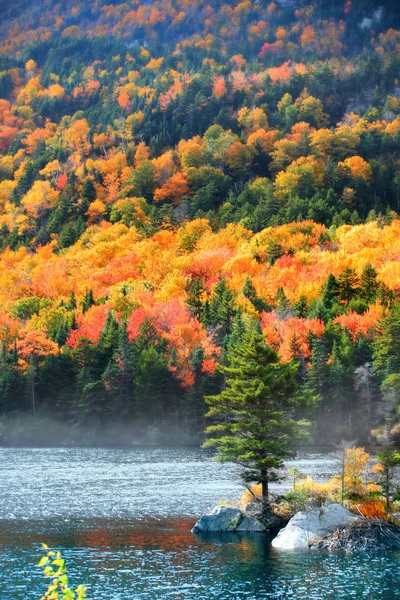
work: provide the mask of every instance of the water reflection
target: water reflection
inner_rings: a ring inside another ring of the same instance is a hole
[[[87,519],[61,523],[37,521],[25,521],[16,526],[15,522],[2,522],[0,530],[0,600],[23,600],[39,598],[44,589],[44,583],[39,571],[35,566],[41,554],[39,543],[45,533],[49,542],[61,548],[68,563],[72,583],[85,582],[89,587],[89,597],[93,600],[166,600],[170,598],[190,600],[265,599],[333,600],[356,598],[392,600],[400,597],[399,564],[400,553],[354,555],[302,552],[283,552],[271,548],[268,538],[260,534],[228,534],[221,536],[209,534],[190,534],[193,519],[147,521]]]

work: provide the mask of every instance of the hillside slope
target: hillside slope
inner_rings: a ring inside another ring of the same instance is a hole
[[[371,428],[391,423],[393,437],[399,434],[396,422],[399,397],[400,349],[397,341],[400,285],[399,213],[400,209],[400,14],[393,2],[275,2],[166,1],[111,3],[48,0],[41,4],[17,1],[3,6],[0,30],[0,338],[1,344],[0,405],[3,415],[20,411],[50,413],[70,422],[103,423],[110,419],[134,421],[139,429],[150,422],[162,427],[179,420],[190,431],[201,431],[204,423],[204,396],[222,385],[215,368],[247,328],[259,327],[284,360],[294,359],[299,362],[298,381],[320,395],[321,435],[359,435],[367,439]]]

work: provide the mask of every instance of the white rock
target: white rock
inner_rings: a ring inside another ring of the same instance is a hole
[[[210,514],[204,514],[191,530],[194,532],[231,532],[235,531],[239,523],[242,521],[243,517],[242,512],[237,508],[221,505],[214,508]]]
[[[357,518],[357,517],[341,505],[334,503],[320,509],[315,509],[305,512],[299,512],[291,519],[286,527],[280,531],[278,535],[272,542],[272,547],[280,549],[296,549],[307,548],[310,542],[329,534],[336,530],[340,526],[346,525]]]

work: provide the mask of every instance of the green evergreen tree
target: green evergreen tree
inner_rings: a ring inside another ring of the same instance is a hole
[[[302,295],[294,306],[294,309],[298,317],[305,318],[307,315],[308,307],[308,303],[306,295]]]
[[[200,277],[196,277],[191,279],[186,283],[185,290],[188,296],[185,301],[186,306],[188,307],[192,316],[201,319],[203,312],[203,308],[202,297],[204,293],[204,289]]]
[[[29,190],[32,186],[37,176],[38,170],[34,165],[33,161],[29,160],[25,166],[24,171],[22,175],[18,180],[17,184],[13,191],[13,200],[16,205],[19,205],[21,199]]]
[[[166,346],[161,339],[152,321],[146,318],[140,326],[138,334],[134,341],[134,346],[135,350],[139,353],[146,349],[155,346],[163,348]]]
[[[386,510],[388,515],[390,511],[390,502],[394,492],[393,486],[395,471],[400,465],[400,453],[393,450],[386,446],[376,457],[378,463],[382,468],[381,480],[378,482],[382,487],[385,496]]]
[[[163,353],[156,346],[149,346],[141,351],[137,358],[136,370],[134,375],[135,395],[137,402],[136,410],[137,414],[136,416],[142,419],[149,419],[153,422],[163,422],[165,414],[165,401],[168,397],[171,375],[168,369],[168,363]]]
[[[396,304],[390,311],[387,316],[382,319],[377,329],[377,334],[373,343],[373,361],[378,374],[385,377],[385,376],[396,373],[400,374],[400,304]]]
[[[67,310],[69,310],[71,311],[76,309],[77,308],[77,304],[75,294],[73,290],[70,293],[68,302],[66,306]]]
[[[219,336],[220,340],[231,333],[232,323],[234,317],[236,313],[236,309],[234,296],[225,279],[220,277],[212,295],[209,305],[209,325],[219,327]]]
[[[284,290],[283,287],[279,286],[277,294],[275,299],[275,303],[277,308],[281,313],[285,313],[290,311],[291,307]]]
[[[368,264],[364,268],[360,277],[359,296],[369,304],[373,304],[376,300],[379,287],[379,283],[377,281],[377,271],[372,265]]]
[[[203,307],[203,311],[201,319],[201,321],[204,327],[209,328],[211,325],[210,304],[210,303],[207,299]]]
[[[17,368],[17,354],[13,351],[8,351],[5,347],[0,350],[0,414],[4,415],[13,410],[24,408],[24,406],[19,405],[19,400],[25,397],[24,391],[25,385],[23,374]]]
[[[387,422],[393,421],[400,422],[400,304],[396,304],[390,311],[387,316],[382,319],[377,329],[377,334],[373,343],[373,363],[377,373],[380,377],[381,383],[381,388],[383,400],[382,411]]]
[[[101,333],[99,341],[96,348],[98,359],[102,367],[106,367],[111,359],[117,346],[119,335],[119,325],[112,310],[107,313],[106,323]]]
[[[353,376],[355,368],[354,357],[355,351],[354,346],[347,332],[343,331],[338,338],[334,341],[330,358],[329,372],[330,380],[330,388],[329,392],[330,398],[330,405],[338,414],[341,428],[347,423],[349,435],[352,439],[353,431],[353,425],[352,420],[353,414],[354,392],[354,381]]]
[[[60,249],[67,248],[74,244],[79,238],[84,229],[81,231],[78,221],[74,222],[71,221],[63,225],[61,228],[58,240],[58,245]]]
[[[377,296],[380,301],[385,308],[393,308],[396,299],[394,291],[390,289],[387,285],[382,282],[379,287],[377,294]]]
[[[321,300],[323,304],[328,310],[332,309],[333,305],[337,302],[338,292],[338,282],[336,278],[333,274],[330,274],[324,286],[322,293]]]
[[[243,314],[241,309],[239,308],[235,317],[232,328],[232,332],[230,336],[229,341],[230,346],[234,346],[241,343],[245,334],[247,330],[245,323],[243,319]]]
[[[283,246],[276,241],[274,240],[269,243],[267,251],[267,257],[268,261],[272,266],[276,261],[276,260],[283,256],[285,254],[285,250]]]
[[[92,289],[90,289],[85,292],[82,302],[82,309],[83,313],[87,312],[87,311],[91,306],[95,304]]]
[[[126,323],[121,324],[116,348],[102,376],[103,383],[109,396],[113,414],[121,419],[135,416],[134,382],[136,355],[128,338]]]
[[[90,204],[95,200],[96,196],[96,191],[92,179],[86,178],[84,181],[82,188],[82,193],[81,195],[82,199],[81,214],[84,216],[88,209]]]
[[[217,422],[207,427],[206,433],[210,436],[203,447],[216,447],[218,451],[217,460],[235,462],[244,467],[244,480],[261,482],[263,499],[267,504],[269,497],[269,483],[279,478],[278,471],[283,465],[285,459],[294,455],[292,447],[296,440],[304,439],[307,423],[298,419],[302,409],[314,407],[315,399],[311,394],[300,395],[296,380],[297,364],[292,362],[281,363],[278,354],[266,345],[262,334],[254,331],[245,335],[242,343],[231,347],[229,354],[229,366],[221,366],[220,370],[226,377],[226,388],[219,394],[205,398],[209,408],[207,416]]]
[[[339,276],[338,281],[338,295],[339,301],[347,306],[350,302],[357,294],[359,290],[359,280],[354,270],[349,267],[346,267]]]
[[[58,345],[60,347],[64,346],[68,338],[69,332],[70,329],[64,321],[62,321],[59,326],[55,336],[54,340]]]
[[[306,374],[305,381],[306,387],[322,399],[324,399],[329,389],[329,367],[328,363],[329,357],[329,353],[324,339],[314,339],[311,345],[312,354],[310,359],[311,365]],[[324,405],[321,401],[320,406]]]
[[[257,312],[267,311],[269,307],[267,303],[263,299],[259,297],[254,286],[254,285],[249,277],[247,277],[243,288],[243,294],[253,305]]]

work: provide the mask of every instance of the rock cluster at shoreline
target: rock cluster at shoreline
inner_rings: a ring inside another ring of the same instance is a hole
[[[377,550],[381,551],[400,547],[400,527],[391,522],[384,520],[359,518],[340,504],[332,503],[322,508],[312,509],[306,512],[298,512],[277,535],[271,543],[274,548],[280,550],[303,550],[303,549],[336,551],[340,550],[349,551]],[[276,523],[271,524],[265,521],[259,503],[249,503],[243,511],[236,507],[221,505],[216,506],[210,513],[202,516],[192,529],[192,533],[258,533],[267,532],[276,527]]]
[[[203,515],[195,525],[192,530],[193,533],[202,533],[209,532],[218,533],[235,532],[242,533],[247,532],[251,533],[258,532],[263,532],[267,529],[258,519],[243,512],[238,508],[231,506],[218,505],[208,514]]]

